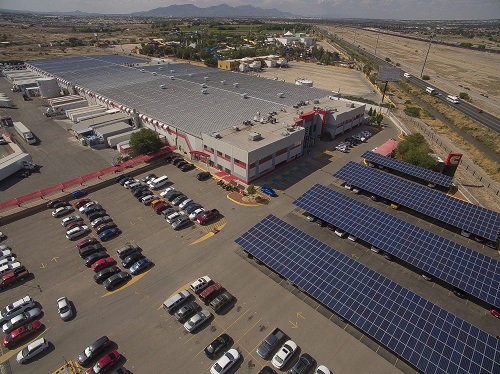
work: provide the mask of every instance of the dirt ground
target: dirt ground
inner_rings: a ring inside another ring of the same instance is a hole
[[[495,115],[500,116],[500,54],[495,54],[475,51],[436,44],[432,44],[426,64],[424,74],[431,76],[430,83],[446,91],[457,95],[461,92],[467,92],[472,99],[474,104]],[[393,62],[400,63],[402,69],[416,76],[420,76],[421,71],[429,43],[397,37],[391,35],[381,34],[377,45],[377,33],[363,30],[330,26],[325,28],[350,42],[360,46],[373,54],[377,46],[377,56],[383,58],[390,58]]]

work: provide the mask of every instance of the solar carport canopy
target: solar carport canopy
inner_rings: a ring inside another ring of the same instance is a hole
[[[500,373],[500,340],[452,314],[387,278],[339,252],[311,236],[274,216],[270,215],[241,236],[236,241],[244,250],[293,283],[320,302],[346,319],[358,328],[384,345],[422,372],[437,374]]]

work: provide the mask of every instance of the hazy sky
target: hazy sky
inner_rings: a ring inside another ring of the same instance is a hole
[[[0,0],[0,8],[37,11],[71,11],[78,10],[86,12],[107,13],[127,13],[148,10],[173,4],[194,4],[200,8],[223,3],[233,6],[249,4],[263,8],[273,8],[299,15],[311,16],[363,18],[406,19],[500,19],[500,0],[225,0],[203,0],[199,1],[191,0]]]

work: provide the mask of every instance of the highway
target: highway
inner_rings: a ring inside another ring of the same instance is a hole
[[[489,113],[483,111],[479,111],[478,108],[468,103],[461,100],[459,104],[454,104],[447,101],[446,97],[450,94],[430,84],[425,81],[413,76],[411,76],[408,80],[411,84],[424,90],[428,87],[431,87],[435,89],[437,94],[436,97],[453,108],[477,122],[498,133],[500,133],[500,119]],[[379,57],[342,39],[342,42],[349,46],[350,48],[367,57],[380,65],[393,66],[393,65]],[[330,33],[327,33],[332,37],[334,36]]]

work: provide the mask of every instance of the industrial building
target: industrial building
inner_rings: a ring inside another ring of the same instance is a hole
[[[245,183],[249,183],[270,172],[277,167],[302,156],[304,151],[327,132],[333,137],[361,124],[364,119],[365,105],[351,103],[339,100],[329,91],[261,78],[255,76],[179,63],[146,63],[142,60],[116,55],[99,55],[30,61],[25,64],[32,71],[43,76],[56,78],[62,90],[82,96],[92,105],[99,104],[131,116],[135,127],[149,127],[185,153],[206,162]]]

